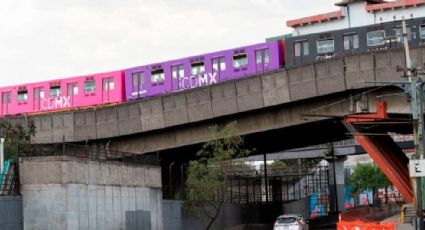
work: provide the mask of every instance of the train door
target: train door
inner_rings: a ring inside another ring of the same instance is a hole
[[[172,90],[176,90],[183,89],[184,86],[182,84],[184,76],[184,68],[183,64],[179,64],[181,65],[175,65],[171,67],[172,77]]]
[[[307,59],[309,55],[309,44],[307,40],[302,40],[304,41],[296,41],[294,42],[293,53],[293,64],[302,64],[305,58],[306,59]]]
[[[132,88],[131,92],[132,94],[132,98],[141,98],[145,95],[146,95],[145,83],[144,72],[135,72],[133,73],[132,74]]]
[[[9,103],[10,105],[12,100],[11,96],[11,92],[9,91],[7,92],[2,92],[1,111],[1,115],[8,115],[9,113]]]
[[[67,95],[69,98],[69,103],[71,107],[74,106],[74,103],[76,100],[75,96],[78,95],[78,83],[76,82],[72,83],[68,83],[67,86]]]
[[[44,91],[43,87],[35,87],[33,90],[33,109],[34,111],[38,111],[42,110],[42,105],[41,107],[42,102],[41,102],[44,97]]]
[[[114,78],[112,77],[102,78],[102,102],[105,103],[109,103],[112,99],[111,91],[114,90]]]
[[[217,57],[212,59],[212,72],[217,74],[218,83],[219,82],[220,82],[226,68],[225,57]]]
[[[344,53],[351,53],[359,50],[359,37],[357,33],[351,33],[349,34],[344,34],[343,37],[343,47]]]
[[[260,49],[262,50],[257,50],[255,51],[256,59],[256,71],[259,72],[264,72],[267,68],[268,65],[270,61],[269,54],[269,50],[267,49]]]

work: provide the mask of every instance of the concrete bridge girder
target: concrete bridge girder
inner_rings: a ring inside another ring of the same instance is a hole
[[[304,66],[268,73],[188,91],[184,91],[156,98],[99,108],[33,116],[38,131],[32,141],[36,143],[56,143],[64,141],[71,142],[99,140],[110,141],[113,147],[121,150],[144,153],[167,149],[204,142],[209,138],[209,127],[214,124],[237,120],[241,134],[249,134],[298,125],[326,119],[322,117],[311,117],[306,121],[299,115],[309,113],[333,116],[347,115],[353,112],[353,101],[346,99],[362,90],[368,90],[375,85],[362,82],[365,81],[391,81],[402,80],[395,67],[404,65],[403,51],[399,49],[344,57]],[[404,97],[386,97],[389,113],[409,113],[409,106]],[[390,93],[399,92],[395,89],[380,89],[367,95],[368,110],[374,111],[375,96],[386,92]],[[422,63],[425,48],[419,48],[411,50],[411,55],[416,59],[416,63]]]

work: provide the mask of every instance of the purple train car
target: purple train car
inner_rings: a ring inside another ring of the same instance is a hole
[[[130,68],[125,70],[126,99],[129,100],[153,96],[171,92],[199,87],[258,73],[265,72],[280,68],[284,65],[284,45],[283,41],[272,41],[268,42],[247,46],[216,52],[153,64]]]

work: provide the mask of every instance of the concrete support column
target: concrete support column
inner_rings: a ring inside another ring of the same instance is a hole
[[[330,157],[326,159],[329,163],[329,178],[330,210],[332,212],[337,211],[341,213],[345,212],[344,189],[345,189],[344,168],[344,161],[348,158],[344,157],[340,157],[336,156],[334,158]],[[336,201],[338,204],[338,209],[336,207]],[[336,195],[335,193],[336,190]]]

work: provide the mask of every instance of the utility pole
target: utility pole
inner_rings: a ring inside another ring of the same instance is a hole
[[[406,71],[408,79],[410,83],[411,105],[412,109],[413,129],[414,141],[416,153],[415,156],[416,159],[424,159],[424,149],[425,139],[423,138],[424,130],[424,121],[422,105],[422,96],[423,92],[422,87],[422,82],[420,78],[418,78],[416,69],[412,68],[408,40],[406,25],[405,21],[403,16],[402,21],[402,28],[403,42],[405,51],[406,65]],[[415,225],[417,230],[423,230],[424,228],[423,218],[422,193],[422,178],[417,176],[415,180],[416,184],[416,194],[415,198],[416,204],[416,221]]]

